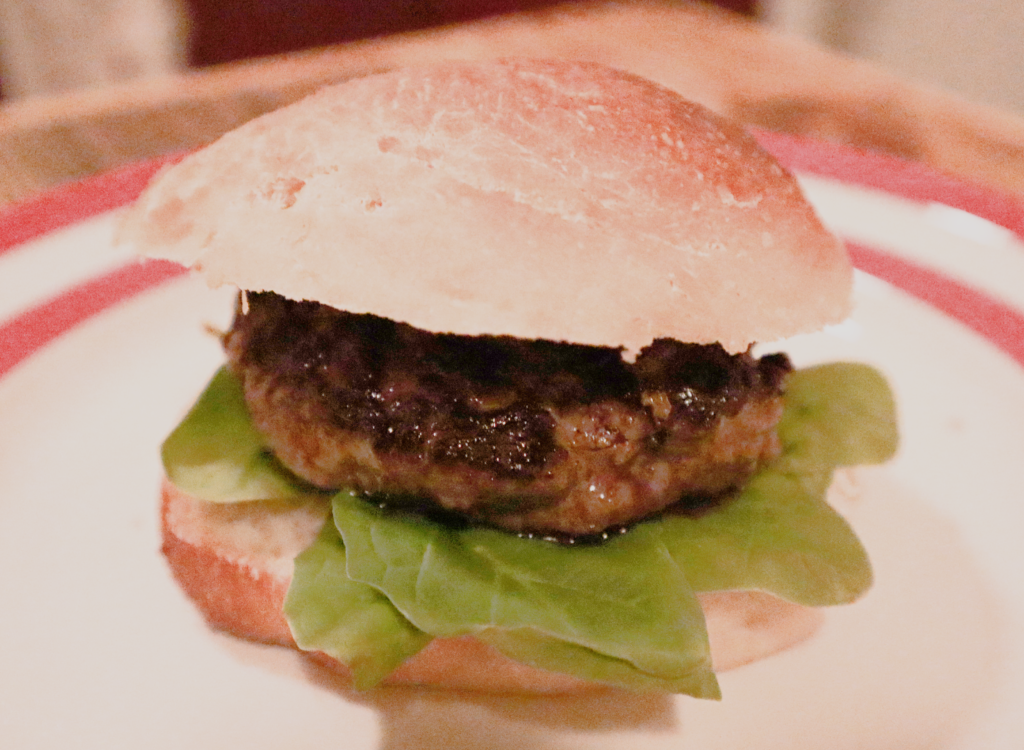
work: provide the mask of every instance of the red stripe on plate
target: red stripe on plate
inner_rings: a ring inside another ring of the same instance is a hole
[[[807,139],[792,135],[766,131],[752,131],[760,144],[790,170],[809,173],[879,190],[920,202],[937,202],[972,213],[1004,227],[1024,238],[1024,203],[1018,196],[940,172],[921,163],[902,160],[896,157],[826,142]]]
[[[0,377],[38,350],[87,319],[146,290],[186,273],[185,269],[174,263],[153,260],[129,265],[74,287],[59,296],[0,325]],[[856,267],[895,286],[963,324],[995,345],[1024,368],[1024,314],[982,292],[934,271],[866,246],[849,244],[849,251]]]
[[[995,345],[1019,364],[1024,367],[1024,316],[1016,309],[991,297],[984,293],[934,271],[908,262],[902,259],[868,247],[848,243],[847,248],[856,267],[895,286],[963,324]]]
[[[151,260],[127,265],[78,285],[50,300],[0,324],[0,377],[38,350],[86,320],[146,290],[185,273],[183,266],[166,261]]]
[[[140,162],[82,181],[65,184],[33,198],[0,208],[0,255],[20,244],[45,234],[126,204],[135,199],[157,171],[165,165],[184,158],[182,153],[150,161]]]

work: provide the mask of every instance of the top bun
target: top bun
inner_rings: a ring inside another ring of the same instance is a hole
[[[201,271],[212,286],[225,284],[382,316],[436,332],[499,334],[619,347],[635,352],[659,336],[700,343],[718,342],[732,352],[837,322],[848,314],[852,272],[845,250],[822,226],[792,177],[740,127],[650,81],[599,65],[560,61],[515,60],[485,63],[456,63],[402,70],[351,80],[249,122],[159,175],[124,222],[122,235],[145,254],[172,259]]]

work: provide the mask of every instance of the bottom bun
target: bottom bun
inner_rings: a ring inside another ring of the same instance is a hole
[[[297,648],[282,610],[291,577],[294,557],[313,541],[329,510],[322,501],[301,504],[251,503],[217,504],[195,499],[165,480],[162,489],[162,550],[177,581],[212,627],[249,640]],[[823,613],[758,592],[729,591],[699,594],[707,622],[715,671],[722,672],[779,652],[810,638],[822,623]],[[566,693],[605,687],[598,684],[516,663],[485,643],[468,637],[434,639],[426,648],[406,662],[387,679],[385,684],[410,684],[493,692],[538,693]],[[323,653],[309,653],[310,658],[346,676],[348,667]]]

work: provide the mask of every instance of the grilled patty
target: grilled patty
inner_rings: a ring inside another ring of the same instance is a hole
[[[282,463],[302,478],[324,489],[350,488],[390,494],[390,502],[446,512],[518,532],[572,537],[599,534],[671,507],[698,512],[743,484],[760,465],[780,451],[775,428],[782,412],[781,390],[790,366],[785,356],[728,355],[721,347],[658,339],[628,364],[617,349],[506,337],[435,334],[371,315],[355,315],[313,302],[293,302],[273,293],[249,293],[224,341],[230,367],[240,377],[254,422]]]

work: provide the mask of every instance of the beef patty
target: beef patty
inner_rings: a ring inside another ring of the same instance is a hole
[[[785,355],[728,355],[721,347],[657,339],[628,364],[617,349],[507,337],[434,334],[375,316],[351,314],[317,303],[291,301],[273,293],[249,293],[224,341],[230,367],[240,377],[252,417],[281,463],[319,488],[391,493],[389,502],[442,510],[518,532],[572,536],[596,534],[656,513],[671,505],[696,512],[743,484],[760,465],[780,451],[775,428],[782,412],[782,386],[790,365]]]

